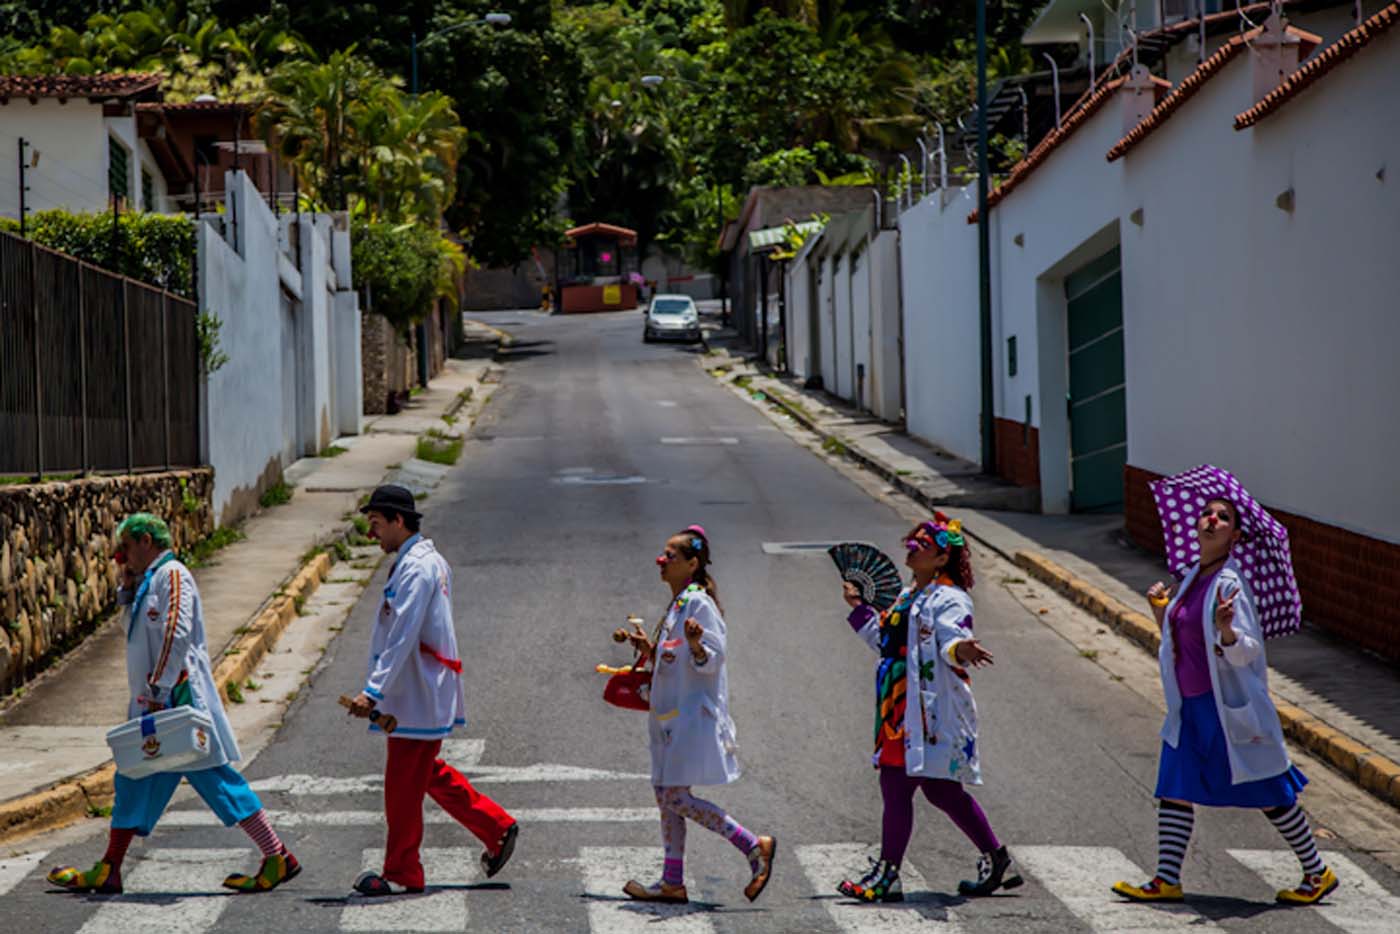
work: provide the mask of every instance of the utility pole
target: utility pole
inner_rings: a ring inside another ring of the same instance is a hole
[[[994,428],[993,395],[990,246],[988,208],[989,169],[986,78],[987,65],[986,0],[977,0],[976,21],[978,176],[977,181],[978,215],[979,300],[981,375],[981,457],[983,474],[996,473]]]
[[[27,211],[26,194],[28,190],[26,174],[28,169],[25,154],[27,144],[24,138],[20,137],[18,141],[19,197],[19,236],[23,239],[26,235],[26,215]]]

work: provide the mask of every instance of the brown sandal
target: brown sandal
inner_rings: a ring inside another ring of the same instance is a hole
[[[623,891],[628,897],[638,901],[680,904],[688,903],[688,895],[684,884],[673,885],[660,881],[650,886],[645,886],[634,880],[630,880],[623,886]]]

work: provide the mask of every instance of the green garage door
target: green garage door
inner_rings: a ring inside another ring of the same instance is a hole
[[[1081,512],[1121,512],[1123,505],[1123,476],[1126,458],[1125,380],[1120,250],[1116,248],[1066,278],[1068,314],[1070,451],[1072,474],[1072,509]]]

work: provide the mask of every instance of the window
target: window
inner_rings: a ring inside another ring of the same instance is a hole
[[[129,157],[126,148],[115,138],[109,136],[109,166],[108,171],[109,199],[122,203],[129,201],[130,194],[129,185]]]
[[[154,197],[154,185],[152,175],[144,166],[141,172],[141,210],[151,212],[155,210]]]

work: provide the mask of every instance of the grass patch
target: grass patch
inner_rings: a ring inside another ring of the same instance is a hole
[[[251,691],[257,691],[261,689],[262,685],[251,678],[248,678],[243,686],[244,689]]]
[[[304,565],[315,559],[320,554],[328,550],[322,546],[312,546],[301,555],[300,563]]]
[[[181,560],[187,567],[195,569],[207,566],[217,552],[231,544],[244,540],[246,536],[241,530],[221,525],[210,535],[195,544],[181,554]]]
[[[1097,659],[1099,653],[1098,650],[1092,649],[1082,649],[1078,651],[1080,656],[1088,660],[1093,661]]]
[[[230,702],[237,704],[241,704],[245,702],[241,687],[236,681],[230,680],[225,685],[226,694]]]
[[[1001,578],[1000,582],[1005,585],[1012,584],[1025,584],[1026,580],[1023,577],[1007,576]]]
[[[464,440],[447,438],[435,430],[431,430],[418,439],[415,454],[418,459],[448,466],[455,464],[459,459],[463,449]]]
[[[351,523],[355,531],[362,536],[368,536],[370,528],[368,519],[364,515],[356,514],[351,519]]]
[[[353,557],[353,553],[349,544],[343,539],[337,539],[332,546],[337,560],[342,561],[349,561]]]
[[[36,482],[32,475],[0,477],[0,486],[11,485],[24,485]],[[76,473],[67,473],[65,474],[45,474],[37,482],[41,483],[60,482],[65,482],[77,479],[80,475]]]
[[[739,388],[747,390],[752,383],[752,377],[747,375],[742,375],[737,377],[733,380],[733,384]]]
[[[318,456],[324,458],[331,458],[339,456],[347,452],[347,448],[338,445],[332,444],[320,451]]]
[[[259,499],[259,503],[262,508],[269,508],[285,504],[291,501],[293,493],[293,489],[284,482],[280,481],[263,492]]]
[[[828,453],[838,456],[845,456],[847,453],[847,446],[840,440],[834,437],[827,437],[822,443],[822,449]]]
[[[88,808],[88,814],[90,817],[109,818],[112,812],[112,806],[90,806]]]
[[[302,595],[299,595],[293,599],[294,611],[297,616],[301,616],[306,615],[304,609],[306,601],[306,597]]]

